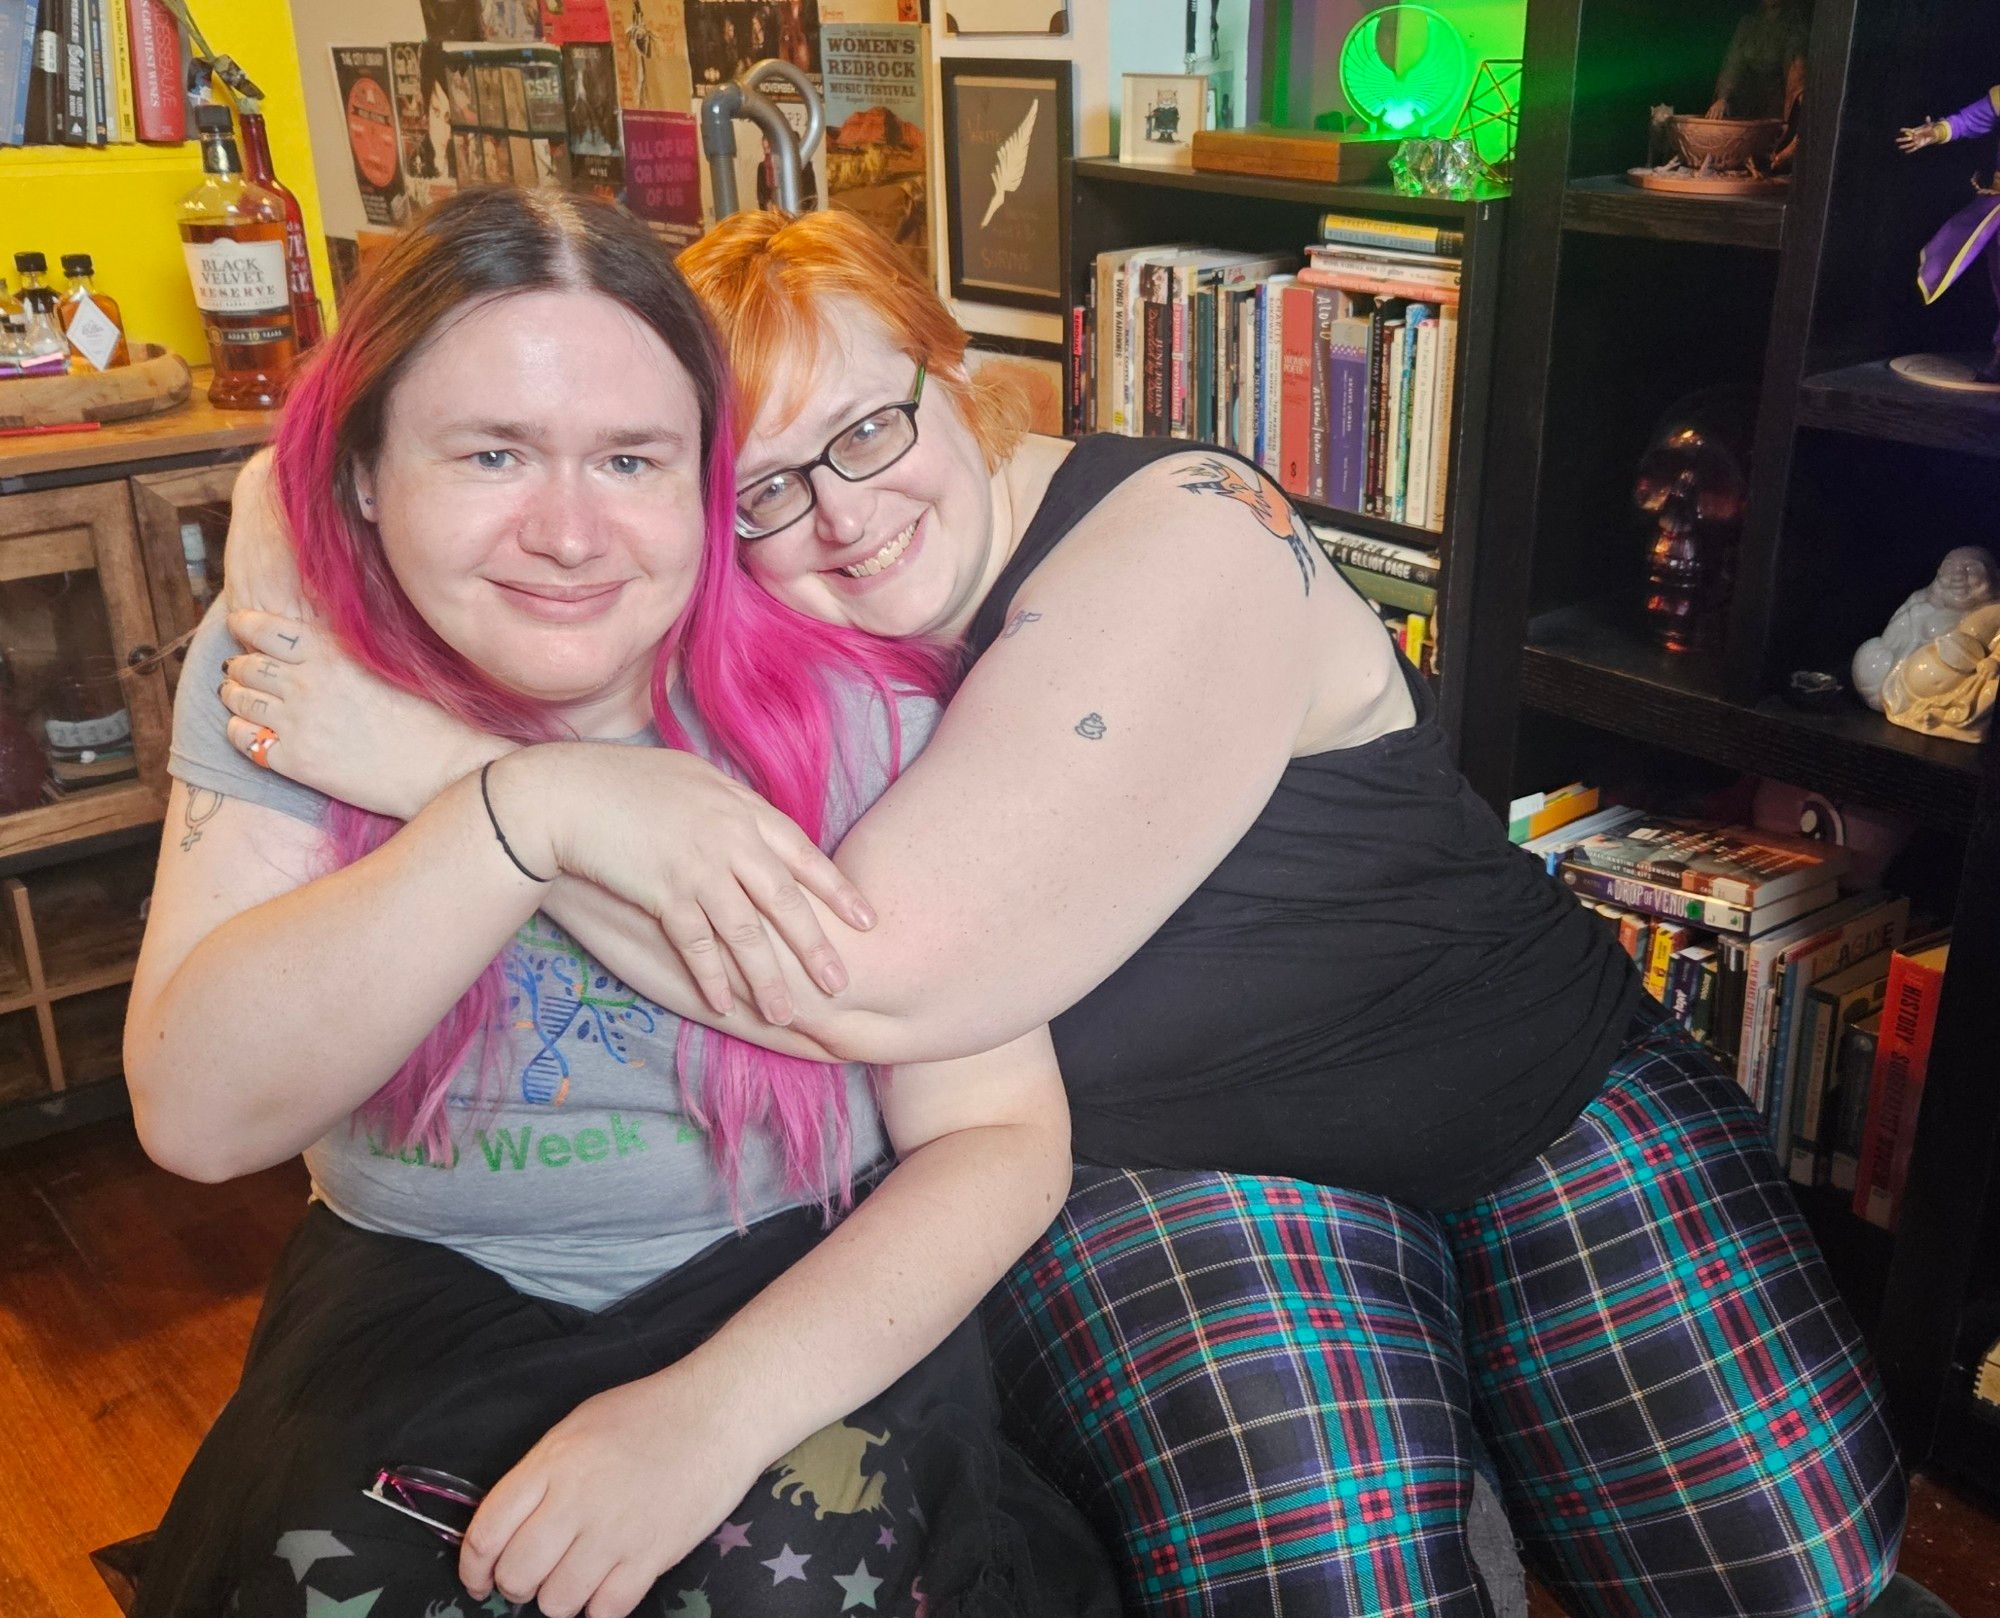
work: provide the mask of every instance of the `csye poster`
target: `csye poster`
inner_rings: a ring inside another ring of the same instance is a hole
[[[825,114],[828,194],[831,205],[859,213],[902,248],[920,274],[930,278],[926,87],[928,79],[924,26],[917,24],[821,24],[821,51]]]

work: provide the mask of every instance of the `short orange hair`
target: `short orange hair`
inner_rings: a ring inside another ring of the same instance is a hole
[[[682,251],[676,263],[722,334],[738,386],[739,434],[746,433],[767,401],[775,379],[792,366],[816,364],[830,329],[825,300],[846,297],[870,310],[912,361],[924,364],[930,385],[949,395],[993,470],[1011,455],[1028,429],[1032,404],[1021,385],[1003,374],[970,378],[963,363],[969,339],[931,285],[916,274],[901,250],[859,216],[835,208],[793,216],[774,210],[739,212]]]

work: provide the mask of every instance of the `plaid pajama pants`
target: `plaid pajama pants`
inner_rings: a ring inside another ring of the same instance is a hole
[[[1904,1483],[1869,1360],[1777,1168],[1761,1121],[1698,1045],[1650,1017],[1639,1023],[1599,1097],[1546,1153],[1477,1205],[1443,1215],[1300,1182],[1205,1173],[1082,1169],[1062,1217],[995,1295],[987,1323],[1016,1440],[1083,1506],[1118,1557],[1130,1606],[1152,1618],[1283,1613],[1287,1618],[1401,1614],[1469,1618],[1491,1611],[1465,1546],[1474,1449],[1483,1438],[1527,1561],[1572,1613],[1600,1618],[1787,1618],[1860,1612],[1889,1578],[1904,1521]]]

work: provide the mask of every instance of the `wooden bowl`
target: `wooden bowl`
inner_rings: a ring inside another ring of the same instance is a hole
[[[1709,118],[1678,114],[1667,120],[1668,137],[1681,163],[1698,170],[1706,161],[1718,172],[1742,171],[1754,162],[1760,167],[1767,166],[1781,139],[1785,125],[1778,119]]]
[[[187,363],[177,354],[158,346],[131,342],[131,363],[106,372],[0,379],[0,426],[38,426],[88,422],[110,422],[167,411],[183,405],[191,395],[191,376]]]

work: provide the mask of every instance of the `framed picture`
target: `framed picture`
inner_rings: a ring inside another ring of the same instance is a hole
[[[1069,31],[1068,0],[945,0],[945,33],[952,35],[1066,35]]]
[[[1198,75],[1124,74],[1119,158],[1121,162],[1190,167],[1192,135],[1206,126],[1208,79]]]
[[[940,60],[950,296],[957,298],[1060,315],[1065,309],[1065,267],[1068,247],[1064,160],[1071,155],[1075,65],[1066,61],[1000,60],[948,57]]]

